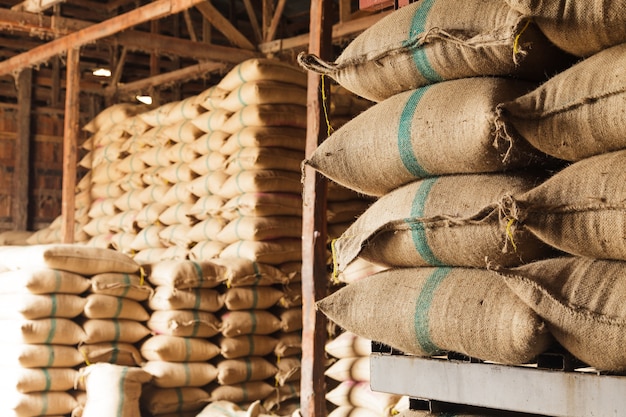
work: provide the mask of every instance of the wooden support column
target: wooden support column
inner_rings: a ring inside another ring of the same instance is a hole
[[[63,169],[62,192],[62,208],[61,213],[63,221],[61,229],[62,239],[63,243],[74,243],[75,216],[75,199],[76,177],[79,122],[79,87],[80,78],[79,61],[80,51],[76,48],[71,48],[67,50],[66,69],[66,86],[63,145]]]
[[[325,348],[327,327],[324,315],[315,309],[315,303],[327,295],[328,282],[327,261],[327,226],[326,221],[327,203],[327,181],[311,167],[306,166],[304,172],[303,206],[302,267],[303,319],[301,398],[301,413],[303,417],[321,417],[326,415],[325,396],[326,391],[325,380]],[[328,97],[328,83],[323,84],[320,75],[308,72],[306,158],[310,157],[317,147],[327,137],[323,107],[323,97]],[[331,5],[329,0],[311,0],[309,52],[315,54],[323,59],[329,59],[331,43]]]
[[[30,150],[32,99],[32,69],[24,69],[20,73],[17,79],[18,107],[17,115],[18,119],[17,128],[17,133],[15,145],[15,159],[13,185],[14,187],[12,205],[11,209],[13,221],[13,230],[28,230],[28,226],[30,170]]]

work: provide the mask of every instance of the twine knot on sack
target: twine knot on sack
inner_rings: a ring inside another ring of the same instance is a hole
[[[499,202],[497,207],[498,211],[500,225],[505,229],[505,241],[502,250],[503,253],[508,253],[512,248],[515,253],[517,250],[517,246],[515,242],[515,233],[520,222],[520,209],[517,201],[510,195],[504,195]]]

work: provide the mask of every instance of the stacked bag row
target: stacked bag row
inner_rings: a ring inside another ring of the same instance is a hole
[[[391,14],[357,38],[334,63],[324,63],[312,56],[299,56],[302,66],[329,75],[356,93],[379,101],[353,127],[329,136],[307,163],[329,178],[379,199],[335,242],[336,264],[341,271],[360,258],[388,269],[354,283],[321,301],[318,307],[342,327],[410,354],[425,356],[451,351],[485,360],[511,364],[527,363],[554,344],[554,339],[583,362],[598,369],[618,371],[625,367],[618,334],[624,316],[615,302],[623,296],[624,243],[619,231],[623,216],[623,195],[624,125],[620,117],[624,107],[624,7],[620,3],[608,12],[602,6],[579,2],[562,2],[534,7],[525,1],[467,3],[460,14],[503,17],[488,23],[486,19],[459,20],[457,25],[446,25],[445,19],[455,16],[455,5],[444,0],[418,1]],[[484,65],[498,54],[479,55],[499,43],[475,44],[496,33],[503,35],[505,17],[518,22],[500,46],[521,60],[501,73],[495,63]],[[530,67],[549,76],[519,72],[526,64],[557,45],[560,50]],[[537,36],[524,56],[517,55],[530,32]],[[358,148],[351,133],[364,126]],[[482,36],[463,38],[459,27]],[[378,169],[370,169],[379,159],[386,163]],[[593,36],[586,38],[590,24],[595,27]],[[475,25],[487,25],[483,30],[472,32]],[[382,37],[383,27],[393,35]]]

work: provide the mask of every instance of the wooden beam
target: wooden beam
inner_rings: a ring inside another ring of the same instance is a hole
[[[79,62],[80,53],[78,48],[71,48],[67,51],[66,68],[66,89],[63,146],[63,164],[62,197],[61,213],[63,221],[62,220],[61,233],[63,243],[74,243],[75,216],[75,197],[79,123],[79,83],[80,79]]]
[[[197,42],[197,38],[194,27],[189,10],[185,10],[183,13],[185,22],[189,36],[191,41]]]
[[[61,54],[71,48],[75,48],[119,32],[141,23],[185,10],[205,0],[157,0],[153,2],[129,12],[69,34],[63,37],[54,40],[21,54],[6,60],[0,63],[0,75],[8,74],[25,68],[34,66],[46,61],[52,57]]]
[[[335,24],[332,28],[332,38],[334,41],[346,38],[353,38],[359,33],[363,31],[391,12],[387,11],[348,21],[349,22]],[[265,54],[277,53],[282,51],[286,51],[306,48],[309,43],[309,34],[304,34],[295,37],[280,39],[271,42],[263,43],[258,45],[258,50]]]
[[[116,64],[114,71],[112,72],[110,82],[114,85],[118,84],[121,79],[122,72],[125,64],[127,52],[127,48],[123,46]]]
[[[234,45],[247,50],[256,50],[255,46],[227,19],[208,1],[203,1],[195,6],[205,18],[208,21],[230,41]]]
[[[244,5],[249,19],[251,24],[256,43],[260,43],[263,39],[261,30],[256,13],[252,4],[250,0],[243,0]]]
[[[323,314],[316,309],[316,302],[326,296],[329,278],[327,271],[327,226],[326,222],[327,204],[327,180],[309,166],[304,168],[303,201],[302,266],[302,289],[303,311],[301,386],[301,416],[306,417],[326,417],[325,352],[327,321]],[[323,98],[328,97],[329,83],[323,84],[320,76],[312,72],[308,72],[307,99],[307,126],[305,158],[309,158],[327,135],[326,131],[323,127]],[[330,59],[331,43],[331,0],[311,0],[309,52],[325,59]]]
[[[18,115],[17,132],[15,144],[15,162],[13,183],[14,187],[11,211],[14,224],[13,230],[28,230],[29,210],[30,158],[32,95],[32,69],[24,69],[20,73],[17,79],[18,103]]]
[[[287,0],[279,0],[275,11],[274,12],[273,16],[266,34],[264,41],[267,42],[274,40],[276,35],[277,29]]]
[[[118,94],[146,91],[154,87],[163,86],[182,80],[182,79],[189,80],[200,78],[211,72],[225,72],[231,67],[226,64],[214,62],[204,62],[199,64],[164,74],[160,74],[153,77],[147,78],[142,80],[120,85],[107,87],[104,94],[108,96]]]

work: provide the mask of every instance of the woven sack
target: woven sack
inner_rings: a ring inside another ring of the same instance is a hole
[[[272,354],[278,342],[273,336],[249,334],[247,335],[232,337],[220,337],[219,342],[220,352],[223,357],[227,359],[233,359],[254,356],[264,356]]]
[[[306,89],[301,86],[278,81],[266,80],[257,80],[243,83],[234,90],[220,103],[220,107],[229,111],[235,112],[248,105],[265,104],[296,104],[306,106]]]
[[[334,62],[325,62],[312,55],[300,54],[297,61],[307,69],[332,77],[342,86],[359,96],[378,102],[398,93],[445,80],[481,76],[514,75],[527,79],[544,79],[546,73],[550,74],[563,67],[562,54],[545,39],[538,29],[518,12],[513,10],[505,2],[476,0],[465,2],[461,8],[455,0],[421,0],[400,9],[384,17],[355,38]]]
[[[207,195],[205,196],[199,197],[190,210],[189,215],[194,217],[197,221],[214,220],[221,220],[220,215],[223,206],[226,201],[224,198],[216,195]],[[208,238],[212,236],[204,236]],[[197,226],[197,222],[194,226]]]
[[[243,170],[252,169],[277,169],[297,172],[301,172],[301,164],[304,159],[304,153],[300,151],[287,149],[264,147],[244,147],[235,152],[225,161],[224,168],[225,172],[231,175]]]
[[[100,130],[104,131],[120,123],[143,110],[145,110],[144,106],[125,103],[122,103],[110,106],[103,110],[99,113],[83,127],[85,131],[93,133]]]
[[[302,218],[294,216],[269,216],[265,217],[248,216],[244,217],[239,217],[231,221],[223,227],[221,231],[215,236],[215,239],[228,244],[234,243],[241,240],[262,241],[283,238],[296,238],[302,236]]]
[[[189,238],[195,242],[209,241],[213,240],[217,241],[216,237],[227,223],[226,220],[219,217],[210,217],[205,220],[200,221],[193,226],[189,232]],[[222,248],[226,246],[226,243],[220,242]],[[217,253],[221,252],[221,248]]]
[[[274,354],[279,358],[288,357],[302,354],[302,333],[303,332],[299,331],[287,333],[281,332],[276,335],[278,342],[274,350]]]
[[[223,185],[230,176],[221,170],[209,172],[196,178],[189,184],[189,188],[192,193],[197,196],[200,197],[211,195],[219,195]]]
[[[242,258],[256,262],[273,265],[279,265],[286,262],[297,261],[302,259],[302,238],[279,238],[274,240],[261,241],[241,240],[230,244],[223,249],[219,256],[221,258]]]
[[[137,367],[130,367],[101,363],[92,365],[81,369],[81,374],[84,379],[87,397],[81,417],[109,417],[113,416],[128,417],[141,417],[139,402],[141,396],[143,385],[151,381],[151,375]]]
[[[178,203],[195,203],[198,197],[191,193],[189,186],[190,186],[191,182],[186,182],[182,181],[172,185],[164,196],[160,203],[165,204],[169,206],[174,205]]]
[[[284,386],[291,382],[300,381],[301,377],[301,358],[297,356],[282,358],[278,361],[276,366],[277,368],[275,379],[276,383],[280,386]]]
[[[270,312],[265,310],[244,310],[240,311],[226,311],[220,317],[222,324],[220,331],[223,336],[228,337],[233,337],[252,334],[259,335],[268,335],[275,332],[280,329],[280,320]]]
[[[71,294],[81,294],[89,288],[91,282],[85,277],[75,273],[47,268],[32,269],[28,268],[2,272],[0,275],[0,293],[17,293],[50,294],[60,293]]]
[[[215,260],[226,246],[226,244],[217,241],[209,240],[199,240],[190,250],[189,259],[192,260],[198,261]]]
[[[164,248],[166,246],[161,241],[159,235],[160,232],[165,229],[165,226],[161,224],[158,221],[154,224],[150,224],[137,232],[130,246],[131,250],[139,252],[148,249]],[[138,253],[135,254],[133,259],[137,260]]]
[[[259,262],[242,257],[224,257],[210,261],[216,265],[219,265],[226,269],[221,277],[224,284],[229,288],[233,287],[252,286],[265,286],[275,284],[284,284],[288,283],[291,277],[290,273],[284,272],[275,266]]]
[[[188,387],[201,387],[206,385],[215,380],[217,374],[217,370],[215,366],[207,362],[186,362],[178,363],[163,361],[148,361],[141,368],[153,376],[153,385],[163,388]]]
[[[181,142],[182,143],[177,143],[168,148],[168,155],[169,159],[173,162],[185,162],[189,163],[198,157],[198,153],[194,149],[193,143],[189,143]]]
[[[286,413],[290,412],[291,414],[300,408],[300,381],[295,381],[286,383],[283,385],[278,386],[272,394],[264,399],[262,404],[265,409],[275,413],[278,409]]]
[[[212,151],[208,153],[199,156],[189,163],[190,169],[200,176],[206,176],[210,174],[215,171],[223,171],[225,166],[227,157],[218,151]],[[230,175],[229,173],[226,174]]]
[[[243,128],[228,137],[226,141],[219,151],[226,155],[231,155],[235,153],[240,149],[246,147],[274,147],[302,151],[304,151],[305,147],[306,129],[289,127],[263,126],[252,126]]]
[[[336,131],[315,150],[306,164],[338,183],[362,194],[380,196],[417,179],[449,174],[497,172],[539,164],[543,158],[524,141],[517,137],[501,135],[495,127],[497,105],[505,101],[513,100],[533,88],[534,84],[509,79],[480,77],[448,81],[397,94],[375,105],[356,117]]]
[[[183,143],[190,144],[203,135],[204,131],[200,129],[195,125],[194,120],[189,120],[185,119],[168,126],[164,129],[163,133],[167,138],[176,143]]]
[[[336,381],[342,382],[351,380],[354,381],[370,381],[370,362],[369,357],[355,357],[351,358],[342,358],[328,367],[325,373],[326,376]]]
[[[346,406],[338,406],[328,413],[328,417],[380,417],[380,412],[366,408],[360,407],[355,407],[351,405]],[[412,417],[433,417],[428,412],[424,411],[413,411],[417,414],[412,415]],[[457,414],[455,413],[455,417],[464,417]],[[400,413],[395,415],[401,415]]]
[[[358,381],[345,381],[329,391],[326,395],[326,400],[338,406],[350,406],[364,408],[376,411],[382,414],[391,414],[391,409],[400,398],[400,395],[381,392],[372,391],[368,382]]]
[[[273,192],[300,193],[302,192],[301,174],[296,172],[280,170],[255,170],[244,170],[232,175],[225,181],[220,189],[215,193],[225,198],[230,199],[240,194],[251,192]]]
[[[549,249],[529,233],[521,234],[515,238],[513,246],[501,232],[501,223],[497,213],[475,222],[471,217],[496,204],[505,195],[529,191],[535,183],[531,176],[495,174],[475,174],[477,175],[447,176],[415,181],[386,194],[370,206],[334,243],[337,268],[340,272],[359,256],[371,262],[386,266],[461,266],[484,267],[486,262],[513,265],[549,255]]]
[[[515,294],[537,312],[546,322],[550,331],[561,345],[580,360],[600,370],[619,371],[626,369],[626,355],[623,348],[625,342],[626,312],[623,301],[626,290],[626,263],[622,261],[603,260],[579,257],[560,257],[532,263],[515,268],[497,270],[498,273]]]
[[[214,110],[218,108],[219,104],[227,96],[230,91],[229,90],[225,90],[216,86],[211,86],[196,96],[195,100],[195,104],[196,104],[207,110]]]
[[[36,294],[24,293],[20,294],[10,293],[0,293],[0,319],[37,319],[50,317],[73,318],[81,314],[86,303],[85,298],[74,294]]]
[[[626,5],[620,1],[605,2],[601,1],[572,2],[564,0],[546,1],[537,2],[528,0],[506,0],[511,7],[532,18],[548,39],[560,48],[578,56],[588,56],[614,45],[626,42],[626,28],[624,24],[626,13]]]
[[[242,62],[231,69],[220,81],[217,85],[217,88],[231,92],[246,82],[263,80],[272,81],[277,81],[297,85],[301,87],[306,87],[307,83],[307,74],[298,67],[288,63],[274,59],[266,58],[253,58]]]
[[[147,339],[142,343],[140,348],[142,356],[147,360],[152,361],[185,362],[197,362],[208,361],[217,356],[220,352],[220,348],[216,345],[205,339],[199,338],[181,337],[162,335],[156,335]]]
[[[330,356],[341,359],[345,358],[362,357],[371,355],[371,340],[357,335],[351,332],[345,331],[327,342],[325,346],[325,350]]]
[[[48,415],[49,416],[58,416],[69,415],[78,405],[76,399],[69,393],[62,391],[51,391],[49,392],[17,393],[5,392],[3,395],[3,401],[0,405],[0,413],[4,416],[15,417]],[[83,414],[84,417],[90,416]]]
[[[76,323],[70,319],[64,318],[42,318],[40,319],[29,320],[23,319],[18,320],[12,319],[4,319],[0,320],[0,342],[9,343],[42,344],[77,345],[84,337],[84,333],[81,327]]]
[[[141,366],[143,359],[139,351],[133,344],[114,342],[102,342],[95,344],[82,344],[78,349],[84,357],[87,364],[102,363],[107,363],[125,366]]]
[[[191,120],[191,122],[196,128],[205,133],[211,133],[215,132],[222,131],[223,126],[232,114],[232,112],[224,109],[217,109],[203,113]],[[197,139],[203,135],[196,138]]]
[[[142,323],[136,320],[126,319],[87,319],[82,322],[82,327],[84,331],[85,335],[82,341],[84,343],[93,344],[107,342],[135,343],[139,341],[150,334],[150,330]]]
[[[167,253],[164,257],[176,255],[178,251],[173,251],[180,248],[181,252],[193,245],[194,241],[189,236],[192,226],[185,224],[175,223],[166,227],[159,233],[159,237],[162,243],[170,249],[172,249],[171,253]],[[185,256],[181,259],[187,259]]]
[[[403,268],[384,271],[344,287],[317,303],[318,308],[331,320],[341,327],[362,337],[377,341],[408,354],[430,356],[442,351],[453,351],[472,357],[509,364],[520,364],[528,362],[548,348],[552,339],[542,319],[509,289],[501,279],[487,269],[469,268]]]
[[[2,348],[3,354],[0,358],[0,364],[7,367],[18,366],[26,368],[69,368],[77,366],[84,362],[84,359],[75,346],[54,344],[22,344],[15,341],[12,341],[2,344]]]
[[[514,242],[518,232],[530,231],[542,241],[566,253],[597,258],[626,260],[626,241],[618,231],[625,229],[626,193],[624,186],[626,175],[623,169],[626,163],[626,150],[622,150],[590,157],[577,162],[563,169],[541,184],[525,193],[506,197],[494,210],[500,212],[506,224],[512,225],[506,231],[503,227],[501,233],[507,233]]]
[[[222,299],[225,307],[229,310],[268,309],[276,304],[283,295],[282,291],[276,288],[268,286],[256,286],[254,287],[236,287],[227,289],[222,295]]]
[[[86,303],[84,309],[84,316],[90,319],[127,319],[139,321],[145,321],[149,319],[150,315],[142,305],[137,301],[128,298],[118,297],[110,295],[100,294],[89,294],[86,298]]]
[[[184,417],[187,414],[181,414],[187,411],[195,411],[191,416],[195,417],[198,410],[204,407],[208,401],[209,395],[205,390],[197,387],[162,388],[151,386],[147,386],[143,391],[140,401],[143,408],[152,415],[162,416],[171,413],[176,416]]]
[[[219,319],[212,313],[196,310],[160,310],[153,312],[147,323],[147,327],[154,333],[152,334],[173,336],[207,338],[215,336],[220,332],[222,325]]]
[[[301,194],[272,192],[267,193],[263,192],[251,192],[240,194],[225,202],[220,211],[220,215],[229,220],[233,220],[238,217],[245,216],[254,216],[258,217],[275,216],[302,216],[302,199]]]
[[[499,105],[500,121],[509,135],[520,134],[535,147],[544,152],[561,159],[575,161],[599,154],[626,148],[626,139],[623,132],[626,127],[623,116],[626,106],[626,84],[624,80],[624,67],[626,63],[626,43],[599,52],[551,78],[536,89],[512,101]],[[592,6],[586,3],[580,5],[585,9]]]
[[[137,274],[111,273],[105,273],[92,276],[90,280],[91,284],[91,292],[95,294],[102,294],[131,299],[137,301],[144,301],[148,299],[153,292],[152,287],[145,281],[144,277]]]
[[[190,96],[176,102],[175,101],[175,105],[171,107],[168,114],[168,118],[173,120],[192,119],[205,111],[198,103],[198,96]]]
[[[3,368],[3,379],[10,380],[15,384],[14,386],[17,391],[23,393],[29,393],[51,391],[70,391],[74,386],[74,382],[78,374],[77,370],[70,368],[31,368],[17,367],[15,368]]]
[[[281,330],[286,333],[297,331],[302,329],[303,323],[303,312],[301,307],[290,308],[277,310],[276,314],[279,319],[281,323]]]
[[[190,260],[182,261],[164,261],[153,264],[148,279],[155,286],[168,286],[179,289],[200,288],[215,288],[224,280],[228,272],[227,266],[208,261],[195,262]]]
[[[220,129],[231,134],[235,134],[241,129],[252,126],[258,127],[265,126],[289,127],[305,129],[307,125],[307,107],[303,105],[289,104],[260,104],[256,105],[249,105],[232,114]]]
[[[215,289],[197,288],[187,289],[183,290],[168,286],[157,286],[153,295],[148,302],[148,306],[153,310],[198,310],[210,312],[216,312],[224,306],[224,302],[220,293]]]
[[[213,389],[210,394],[210,402],[221,401],[228,401],[236,404],[239,403],[262,400],[269,396],[274,391],[274,387],[268,383],[263,381],[253,381],[244,383],[229,385],[225,385],[219,386]]]
[[[274,376],[277,371],[277,367],[272,364],[267,360],[261,357],[248,357],[237,359],[228,359],[220,361],[217,365],[217,382],[221,385],[230,385],[252,381],[262,381]]]

